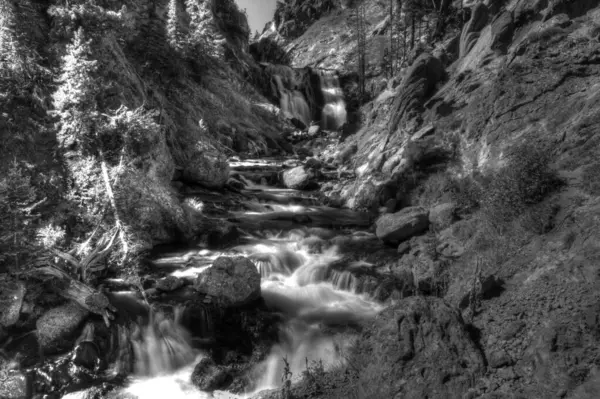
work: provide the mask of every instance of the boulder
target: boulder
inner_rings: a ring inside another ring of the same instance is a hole
[[[28,379],[26,374],[16,370],[3,370],[3,366],[0,362],[0,398],[5,399],[25,399],[30,397],[30,382]]]
[[[423,233],[428,229],[429,225],[428,211],[421,207],[409,207],[393,214],[386,214],[380,217],[376,223],[376,233],[377,237],[386,243],[396,245],[416,235]]]
[[[315,137],[319,134],[321,130],[319,125],[314,125],[309,127],[308,132],[309,137]]]
[[[230,169],[229,165],[225,156],[215,149],[204,146],[197,145],[195,150],[189,158],[184,166],[181,179],[186,182],[201,185],[208,188],[222,188],[226,183],[229,177]]]
[[[255,265],[247,258],[240,256],[236,257],[220,257],[215,260],[212,266],[200,274],[195,281],[195,288],[198,291],[217,298],[217,301],[226,306],[240,306],[253,301],[259,298],[261,294],[260,284],[261,280],[260,275]]]
[[[202,391],[209,392],[216,390],[225,388],[232,381],[232,377],[226,369],[218,366],[209,358],[203,358],[195,367],[191,377],[193,385]]]
[[[165,292],[169,292],[177,290],[183,286],[183,280],[180,279],[174,276],[168,276],[159,280],[158,280],[155,288],[161,291]]]
[[[122,221],[136,233],[140,250],[149,249],[157,245],[190,239],[193,235],[193,225],[189,214],[182,205],[174,191],[160,181],[149,177],[139,171],[126,169],[119,176],[117,184],[113,187],[116,201],[119,205]]]
[[[484,373],[485,365],[483,357],[470,336],[459,312],[441,299],[433,297],[411,297],[399,301],[396,305],[382,312],[363,334],[355,353],[356,359],[349,359],[359,365],[359,373],[367,373],[371,370],[385,371],[382,375],[377,377],[377,383],[382,387],[381,392],[394,392],[389,396],[380,395],[376,397],[427,398],[433,399],[450,398],[462,398],[476,379]]]
[[[3,327],[10,327],[16,324],[19,319],[21,310],[23,303],[23,299],[25,295],[26,289],[24,284],[20,282],[8,281],[2,281],[0,284],[0,329]]]
[[[429,221],[431,225],[436,231],[440,231],[450,226],[454,222],[455,218],[455,208],[454,204],[450,203],[443,203],[445,204],[440,204],[430,209],[429,214]]]
[[[88,311],[72,302],[66,304],[50,310],[41,316],[36,323],[38,341],[42,350],[46,352],[58,352],[72,346],[74,336],[79,327],[88,315]]]
[[[315,184],[315,173],[312,169],[308,169],[303,166],[300,166],[284,171],[282,177],[283,183],[287,188],[300,190],[309,188]]]

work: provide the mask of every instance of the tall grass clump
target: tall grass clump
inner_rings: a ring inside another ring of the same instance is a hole
[[[539,203],[560,186],[561,182],[555,170],[551,167],[552,155],[547,146],[536,146],[532,143],[526,142],[511,149],[507,156],[507,161],[505,166],[490,175],[490,184],[485,188],[482,204],[483,213],[492,225],[502,231],[508,223],[523,215],[531,206]]]

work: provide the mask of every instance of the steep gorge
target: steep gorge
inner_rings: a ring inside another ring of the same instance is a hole
[[[0,397],[20,398],[34,395],[144,398],[166,396],[238,395],[265,398],[285,397],[338,398],[594,398],[598,396],[599,290],[598,274],[600,219],[598,168],[600,9],[596,1],[450,1],[450,9],[464,11],[464,25],[453,15],[442,38],[424,34],[392,76],[384,60],[391,28],[387,1],[366,1],[367,41],[366,99],[357,98],[355,2],[286,2],[286,9],[250,44],[245,18],[232,2],[185,1],[131,2],[49,2],[28,0],[2,9],[3,47],[12,51],[11,74],[3,70],[2,158],[14,160],[0,164],[17,188],[6,209],[8,231],[1,238],[0,259],[10,272],[0,277],[0,343],[8,358],[0,357]],[[74,59],[101,87],[67,84]],[[61,294],[79,286],[75,280],[94,288],[87,302],[66,301]],[[51,265],[72,277],[40,279],[35,272]],[[105,245],[113,255],[82,272],[73,269],[89,263]],[[26,70],[19,57],[36,61]],[[25,95],[15,88],[27,81]]]

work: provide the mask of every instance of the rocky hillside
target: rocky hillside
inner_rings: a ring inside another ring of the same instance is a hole
[[[383,53],[389,39],[388,2],[367,1],[369,75],[373,100],[361,105],[362,122],[357,132],[335,147],[319,147],[320,158],[326,163],[336,161],[347,178],[320,188],[331,203],[381,213],[376,225],[377,235],[389,245],[398,246],[399,260],[389,268],[397,278],[408,279],[430,298],[400,300],[395,311],[381,315],[381,326],[369,327],[358,350],[350,355],[354,380],[334,374],[319,382],[322,394],[310,397],[334,397],[358,390],[368,397],[592,398],[597,396],[599,280],[597,270],[600,248],[593,238],[600,234],[599,191],[599,101],[600,7],[596,1],[498,1],[464,2],[465,23],[449,26],[444,37],[434,40],[424,37],[420,50],[405,57],[409,64],[392,77],[385,77],[376,54]],[[353,9],[338,8],[313,23],[299,38],[280,42],[292,65],[330,68],[352,74],[357,39],[348,18]],[[453,2],[452,9],[460,9],[460,3]]]
[[[238,151],[256,155],[281,153],[286,145],[279,137],[285,126],[267,100],[258,93],[251,82],[258,80],[258,68],[248,53],[249,28],[245,16],[232,1],[78,1],[60,2],[28,0],[2,2],[0,13],[2,57],[0,133],[0,169],[2,173],[0,201],[8,219],[3,222],[1,243],[6,263],[24,263],[23,253],[44,249],[30,244],[39,241],[43,246],[69,249],[83,243],[77,254],[86,254],[99,241],[114,242],[109,238],[116,230],[121,252],[134,255],[157,244],[192,239],[202,228],[202,217],[180,201],[177,192],[183,183],[221,189],[229,178],[226,156]]]

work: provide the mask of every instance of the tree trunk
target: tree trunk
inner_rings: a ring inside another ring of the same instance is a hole
[[[110,312],[116,312],[116,308],[113,307],[106,296],[100,292],[79,281],[72,278],[65,272],[53,266],[48,266],[36,269],[35,270],[36,273],[57,278],[57,293],[67,299],[72,300],[92,313],[97,314],[102,316],[107,326],[110,326],[110,320],[114,319],[114,315]]]

